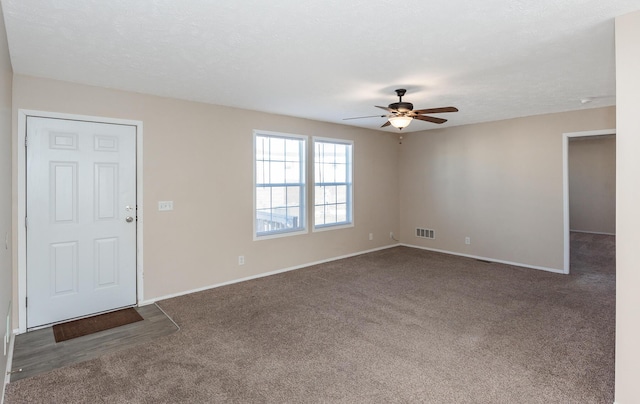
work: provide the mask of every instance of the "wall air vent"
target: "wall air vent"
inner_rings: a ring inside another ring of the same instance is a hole
[[[435,230],[429,229],[420,228],[416,228],[416,237],[423,238],[431,239],[435,239]]]

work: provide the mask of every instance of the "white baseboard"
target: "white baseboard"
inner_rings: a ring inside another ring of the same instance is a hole
[[[454,252],[450,251],[431,248],[402,243],[400,245],[407,247],[421,249],[441,253],[452,255],[481,260],[504,264],[521,267],[539,270],[561,274],[565,274],[564,270],[552,268],[547,267],[537,266],[514,262],[485,257]]]
[[[421,249],[436,252],[463,257],[483,260],[498,263],[532,269],[561,274],[565,273],[563,270],[508,261],[473,255],[459,253],[402,243],[397,243],[373,249],[358,252],[303,264],[247,277],[232,280],[220,283],[184,291],[145,300],[138,303],[142,306],[153,304],[159,301],[207,290],[242,282],[269,276],[291,271],[311,266],[325,263],[369,253],[399,246]]]
[[[388,245],[377,248],[339,256],[317,261],[286,268],[259,274],[247,277],[236,279],[229,281],[189,290],[162,296],[142,301],[138,304],[142,306],[156,303],[157,301],[164,300],[189,294],[220,287],[242,282],[274,275],[299,269],[311,266],[325,263],[369,253],[395,247],[400,246],[400,243]]]
[[[605,235],[614,236],[617,234],[613,233],[601,232],[589,231],[577,230],[571,229],[570,232],[581,233],[590,234]]]

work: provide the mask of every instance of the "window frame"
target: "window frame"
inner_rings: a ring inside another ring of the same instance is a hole
[[[312,136],[312,150],[313,155],[311,172],[312,176],[311,187],[311,202],[312,200],[310,216],[313,218],[312,232],[317,232],[355,227],[354,200],[354,169],[355,149],[353,140],[333,138]],[[347,187],[347,216],[350,221],[318,225],[315,219],[316,197],[316,143],[329,143],[334,144],[349,145],[351,149],[350,156],[347,156],[349,170],[345,184]]]
[[[259,130],[253,130],[253,151],[252,155],[253,161],[253,217],[252,221],[253,225],[253,240],[255,241],[306,234],[308,233],[308,180],[307,176],[308,168],[308,136],[288,133]],[[277,138],[302,141],[302,150],[300,154],[300,180],[297,184],[301,187],[300,194],[300,201],[299,205],[301,228],[291,230],[275,231],[259,234],[257,227],[257,193],[258,185],[256,176],[257,174],[257,138],[261,136],[273,138]]]

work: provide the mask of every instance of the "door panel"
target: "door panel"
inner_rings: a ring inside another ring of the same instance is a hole
[[[36,117],[27,117],[27,327],[30,328],[136,304],[136,221],[126,222],[126,216],[135,217],[136,196],[135,191],[135,149],[136,129],[132,126]]]
[[[51,208],[53,212],[52,217],[54,223],[77,222],[77,197],[78,193],[77,186],[77,163],[73,162],[50,162],[50,180],[49,187],[51,195],[50,199],[52,202]]]
[[[95,240],[94,247],[95,254],[96,283],[95,287],[100,288],[118,285],[118,267],[117,263],[118,247],[118,238],[109,238],[107,239]]]
[[[96,164],[95,167],[94,194],[96,205],[95,211],[96,215],[96,220],[112,220],[117,218],[117,205],[118,173],[118,164]]]
[[[50,249],[50,255],[51,259],[50,266],[52,280],[51,296],[58,296],[70,294],[74,294],[78,292],[78,242],[68,242],[66,243],[52,243]]]

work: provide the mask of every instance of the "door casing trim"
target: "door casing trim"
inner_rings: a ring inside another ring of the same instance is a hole
[[[17,298],[18,318],[18,333],[23,333],[27,331],[26,306],[27,287],[26,282],[26,260],[27,256],[26,245],[26,227],[25,223],[26,211],[26,125],[27,117],[32,116],[47,118],[75,120],[102,123],[128,125],[136,127],[136,192],[137,214],[136,249],[136,301],[138,305],[144,301],[143,274],[143,178],[143,121],[62,113],[23,109],[18,109],[18,115],[17,170],[17,216],[16,220],[17,226],[17,246],[18,294]]]

